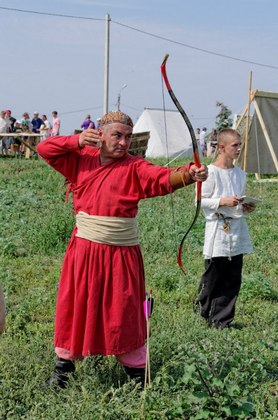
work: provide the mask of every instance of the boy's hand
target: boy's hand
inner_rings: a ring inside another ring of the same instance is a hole
[[[223,197],[220,199],[219,206],[223,206],[234,207],[241,203],[242,199],[238,196],[231,196],[229,197]]]

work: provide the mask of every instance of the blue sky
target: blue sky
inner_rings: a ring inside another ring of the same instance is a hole
[[[171,0],[142,0],[138,1],[130,0],[97,1],[91,0],[0,0],[0,24],[2,37],[1,54],[0,109],[11,108],[15,117],[20,117],[24,111],[46,113],[50,118],[52,110],[57,110],[61,117],[63,134],[69,134],[79,127],[88,111],[94,120],[103,114],[104,59],[105,16],[108,12],[111,18],[110,31],[110,60],[109,109],[115,109],[118,95],[123,85],[128,84],[121,92],[121,109],[136,121],[145,107],[163,108],[163,100],[160,65],[166,53],[170,54],[167,66],[169,77],[173,90],[189,116],[194,127],[213,127],[218,110],[216,101],[223,102],[234,113],[240,113],[247,101],[249,73],[253,71],[253,89],[278,91],[278,27],[277,23],[278,9],[278,0]],[[80,17],[75,19],[1,9],[1,7]],[[174,108],[165,91],[165,107],[170,110]],[[204,52],[199,49],[239,59],[235,60]],[[248,63],[241,60],[264,64],[260,65]]]

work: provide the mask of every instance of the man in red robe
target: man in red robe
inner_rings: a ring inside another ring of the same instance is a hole
[[[75,370],[74,360],[93,355],[115,355],[130,377],[142,382],[145,372],[146,351],[145,347],[146,331],[144,310],[145,288],[144,266],[138,238],[137,214],[139,200],[147,198],[166,195],[178,188],[207,179],[207,168],[203,165],[199,169],[193,164],[177,170],[156,166],[144,159],[130,155],[128,151],[131,142],[133,123],[130,117],[119,111],[114,111],[103,116],[98,130],[89,129],[77,135],[52,137],[40,143],[37,148],[38,152],[52,167],[58,171],[70,182],[76,218],[76,224],[66,251],[61,274],[57,300],[55,330],[55,351],[58,357],[54,372],[48,383],[64,387],[67,382],[69,373]]]

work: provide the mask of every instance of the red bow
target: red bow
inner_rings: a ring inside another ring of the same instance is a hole
[[[190,133],[193,149],[194,163],[199,169],[201,166],[199,155],[198,145],[196,139],[194,131],[191,123],[186,113],[180,104],[173,91],[171,87],[167,76],[166,69],[166,63],[170,54],[166,54],[166,55],[161,65],[161,71],[165,84],[170,96],[176,107],[180,113],[186,124]],[[182,254],[183,244],[186,238],[196,221],[199,215],[201,206],[201,182],[197,182],[196,191],[196,210],[195,215],[188,229],[184,235],[179,246],[177,260],[179,266],[185,275],[185,270],[183,266],[182,259]]]

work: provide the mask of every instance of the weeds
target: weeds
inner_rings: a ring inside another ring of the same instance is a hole
[[[186,242],[183,257],[187,275],[183,276],[176,264],[177,246],[194,213],[194,187],[178,191],[172,198],[164,197],[141,202],[139,218],[148,289],[152,288],[155,300],[154,312],[152,318],[151,355],[152,386],[143,394],[127,378],[123,370],[113,357],[94,357],[77,364],[76,377],[71,379],[68,388],[60,392],[43,390],[43,383],[53,371],[55,358],[53,351],[53,324],[57,287],[63,255],[74,224],[71,205],[65,203],[65,187],[62,177],[39,160],[12,160],[0,162],[1,195],[0,254],[0,282],[4,289],[7,311],[7,329],[0,339],[0,419],[118,419],[257,419],[261,420],[278,418],[277,351],[277,231],[276,226],[278,201],[275,183],[262,188],[263,202],[248,220],[254,245],[254,253],[244,258],[243,283],[236,310],[237,327],[219,331],[209,328],[192,309],[203,267],[202,247],[205,222],[201,216]],[[249,175],[248,194],[259,196],[258,186]]]

